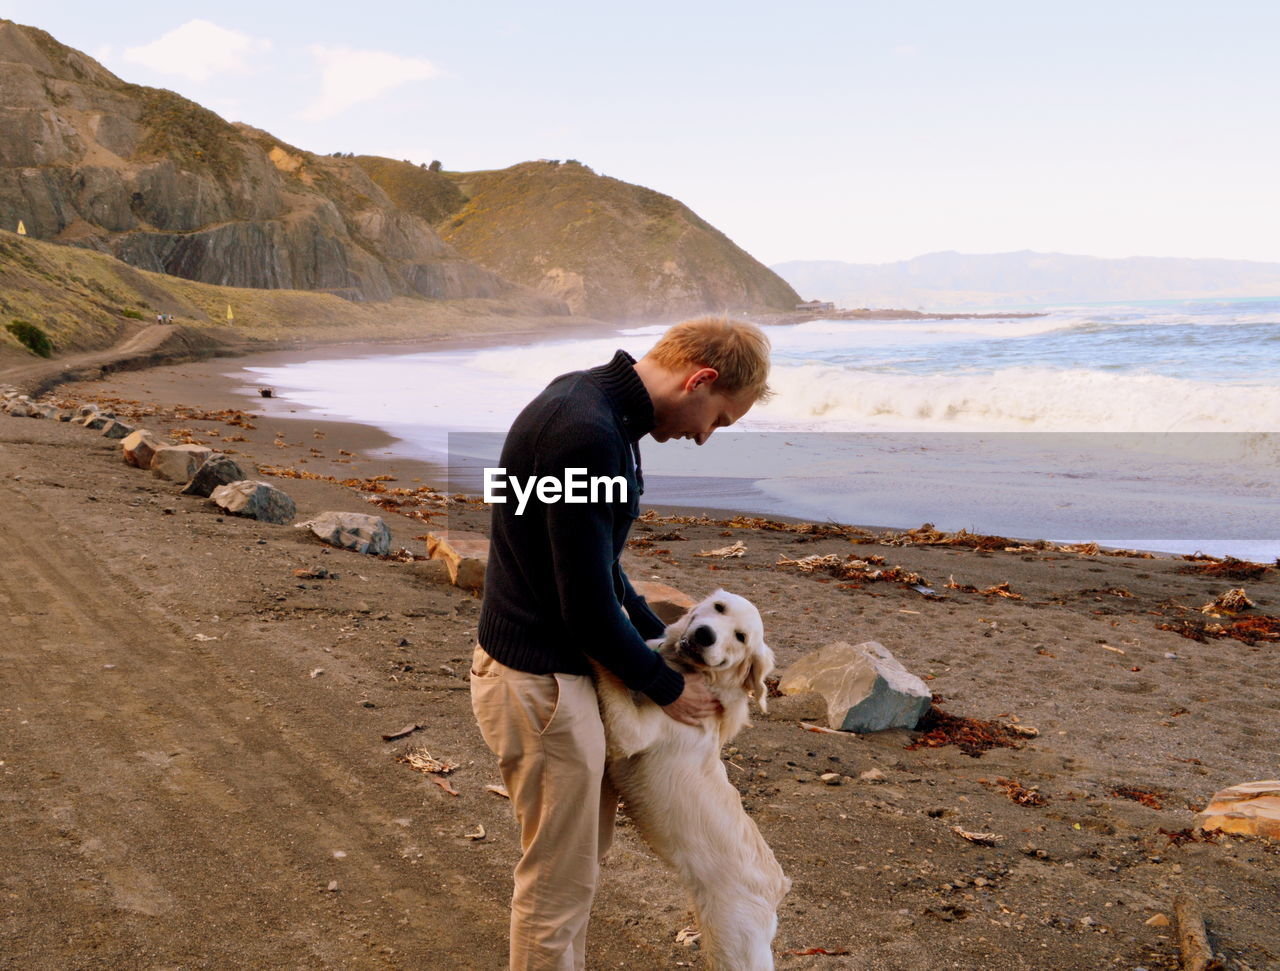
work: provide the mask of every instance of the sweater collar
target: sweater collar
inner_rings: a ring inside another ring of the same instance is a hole
[[[588,370],[588,374],[596,380],[606,393],[622,420],[631,441],[637,441],[655,427],[656,421],[652,401],[646,388],[634,367],[635,359],[624,350],[618,350],[608,363]]]

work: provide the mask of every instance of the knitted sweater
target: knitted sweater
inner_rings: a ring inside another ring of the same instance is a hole
[[[492,504],[491,539],[478,632],[479,644],[501,664],[530,673],[590,674],[589,658],[596,660],[629,686],[663,705],[673,702],[683,691],[683,677],[667,665],[644,641],[661,635],[665,627],[631,585],[618,561],[637,513],[643,484],[637,441],[654,427],[653,404],[629,354],[619,350],[608,364],[555,378],[517,417],[505,441],[500,461],[508,480],[548,476],[564,481],[566,469],[586,469],[585,476],[623,476],[627,486],[625,500],[615,488],[611,502],[543,502],[531,494],[521,515],[511,488],[506,489],[507,502]]]

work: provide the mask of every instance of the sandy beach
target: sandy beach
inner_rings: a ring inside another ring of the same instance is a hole
[[[500,781],[470,714],[466,675],[480,601],[443,582],[435,563],[330,550],[304,530],[235,518],[121,461],[119,443],[72,424],[0,415],[0,684],[0,773],[9,838],[1,841],[0,968],[280,967],[329,968],[501,968],[516,832],[506,801],[486,788]],[[1215,621],[1200,609],[1231,588],[1244,588],[1256,607],[1241,617],[1280,615],[1280,572],[1273,565],[1238,577],[1211,563],[987,544],[931,545],[917,537],[749,520],[650,515],[636,527],[625,564],[632,578],[659,579],[699,598],[720,586],[754,600],[781,668],[831,641],[878,641],[930,685],[942,712],[1026,730],[985,732],[1013,743],[983,751],[951,743],[944,718],[937,733],[821,734],[801,727],[823,718],[816,696],[777,697],[725,753],[729,775],[794,884],[781,909],[775,952],[780,969],[1172,969],[1180,966],[1172,918],[1179,893],[1200,902],[1211,942],[1231,969],[1280,968],[1280,847],[1257,839],[1196,837],[1193,816],[1223,786],[1277,777],[1275,721],[1280,642],[1193,635]],[[206,442],[290,493],[303,520],[326,509],[372,512],[381,489],[441,485],[432,466],[369,456],[387,442],[376,429],[288,414],[288,403],[231,394],[218,361],[126,372],[58,387],[49,398],[70,406],[93,401],[169,439]],[[624,823],[607,864],[592,923],[590,967],[702,967],[698,951],[674,943],[690,920],[680,887]],[[396,547],[421,556],[427,530],[446,524],[446,508],[432,502],[384,512]],[[473,501],[446,507],[450,526],[487,531],[487,509]],[[783,563],[829,553],[869,564],[837,575]],[[429,776],[398,759],[417,747],[457,768]],[[746,554],[726,559],[697,555],[738,542]],[[955,831],[992,835],[982,846]]]

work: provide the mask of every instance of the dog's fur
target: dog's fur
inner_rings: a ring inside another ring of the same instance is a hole
[[[720,757],[720,748],[748,724],[748,696],[752,694],[763,712],[767,705],[764,679],[774,666],[774,655],[765,642],[759,612],[747,599],[718,590],[668,627],[663,638],[648,642],[677,670],[702,673],[724,710],[696,727],[677,722],[645,696],[630,691],[616,677],[596,665],[596,679],[608,748],[608,771],[639,831],[656,854],[676,870],[689,892],[701,934],[701,947],[709,967],[721,971],[755,971],[774,968],[771,947],[777,924],[776,909],[791,885],[751,818],[746,814]]]

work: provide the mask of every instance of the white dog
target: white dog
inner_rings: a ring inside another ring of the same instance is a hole
[[[616,677],[596,666],[596,678],[608,748],[608,772],[639,831],[658,856],[676,870],[690,894],[701,935],[701,947],[709,967],[718,971],[757,971],[774,968],[771,945],[776,930],[778,906],[791,884],[743,806],[720,758],[720,748],[748,724],[748,696],[753,694],[762,711],[767,707],[764,679],[774,666],[774,655],[765,642],[759,612],[747,599],[718,590],[668,627],[663,638],[649,642],[674,668],[703,674],[724,711],[696,727],[677,722],[645,696],[630,691]]]

